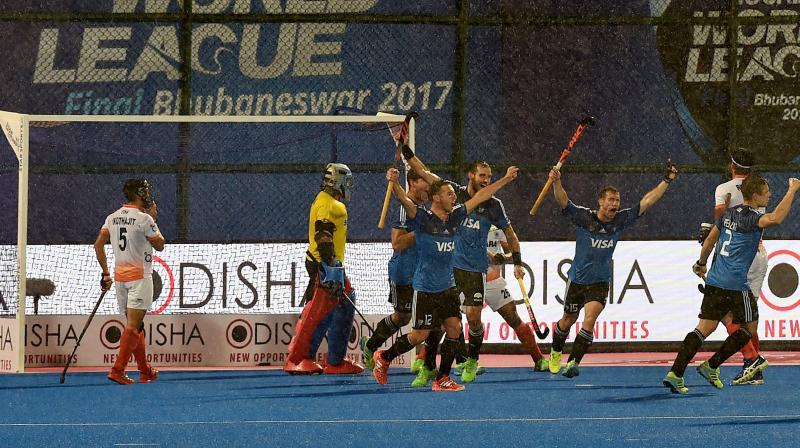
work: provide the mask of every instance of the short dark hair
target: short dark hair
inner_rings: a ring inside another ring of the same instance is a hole
[[[753,195],[761,192],[764,186],[768,186],[767,182],[760,174],[756,173],[750,173],[743,181],[741,187],[741,191],[744,199],[748,200],[752,199]]]
[[[467,170],[469,172],[473,174],[476,174],[479,167],[487,168],[491,169],[491,166],[486,162],[482,160],[476,160],[468,165]]]
[[[439,192],[444,186],[449,185],[449,182],[446,181],[442,179],[435,181],[430,185],[429,191],[429,195],[432,196],[438,194]]]
[[[423,178],[415,171],[416,170],[410,169],[407,173],[407,180],[410,181],[415,181]]]
[[[747,149],[743,148],[738,148],[731,153],[731,161],[733,166],[733,170],[735,174],[748,174],[751,170],[751,168],[754,162],[754,158],[752,152]]]
[[[602,199],[603,198],[609,193],[615,193],[619,194],[620,193],[618,189],[616,187],[612,186],[607,186],[600,190],[599,194],[598,199]]]

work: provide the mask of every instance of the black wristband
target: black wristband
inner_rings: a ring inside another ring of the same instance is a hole
[[[522,253],[514,251],[516,252],[512,252],[512,260],[514,265],[521,265],[522,263],[521,254]]]
[[[403,156],[407,161],[412,159],[415,157],[415,153],[413,151],[407,144],[403,144],[401,148],[401,152]]]
[[[663,180],[668,184],[672,182],[670,181],[674,180],[672,179],[667,175],[666,174]]]
[[[706,266],[706,263],[703,263],[698,259],[695,264],[697,264],[699,266]]]
[[[104,272],[103,271],[102,276],[110,276],[110,273],[106,272]]]

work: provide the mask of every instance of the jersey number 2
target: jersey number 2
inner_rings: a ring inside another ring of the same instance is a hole
[[[127,239],[126,234],[127,230],[124,226],[119,229],[119,242],[118,247],[119,245],[120,250],[124,251],[126,249],[127,245]]]
[[[724,256],[729,256],[730,254],[727,249],[727,247],[731,242],[733,237],[732,233],[729,229],[725,229],[725,234],[727,235],[727,239],[723,242],[720,250],[720,254]]]

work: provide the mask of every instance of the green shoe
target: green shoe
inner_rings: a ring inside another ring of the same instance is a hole
[[[463,369],[466,364],[466,360],[465,362],[459,363],[455,365],[455,373],[460,376],[462,373]],[[479,361],[478,362],[476,373],[479,376],[485,373],[486,369],[485,367],[481,365]]]
[[[423,359],[415,358],[410,367],[410,372],[413,374],[420,372],[421,370],[424,366],[424,361]]]
[[[470,383],[474,381],[477,374],[478,361],[472,358],[468,358],[463,365],[461,373],[461,378],[464,383]]]
[[[542,358],[535,362],[533,370],[535,371],[533,372],[548,372],[549,370],[549,360],[545,358]]]
[[[689,389],[685,385],[684,378],[676,376],[671,370],[665,377],[662,382],[664,386],[669,388],[672,393],[683,394],[687,394]]]
[[[561,368],[561,352],[555,351],[551,351],[550,356],[548,363],[549,365],[549,370],[551,374],[558,374]]]
[[[415,379],[411,382],[411,387],[424,387],[428,386],[430,382],[435,378],[438,373],[437,369],[427,369],[424,365],[419,371]]]
[[[566,365],[563,375],[564,376],[568,378],[572,378],[578,376],[580,373],[578,365],[574,360],[570,360]]]
[[[708,360],[697,367],[697,372],[706,379],[707,379],[709,383],[718,389],[722,389],[724,386],[722,382],[719,377],[720,372],[719,368],[713,369],[709,366]]]
[[[369,341],[369,337],[363,335],[360,342],[360,347],[362,351],[362,360],[364,365],[370,370],[374,369],[375,363],[374,364],[373,352],[368,348],[367,343]]]

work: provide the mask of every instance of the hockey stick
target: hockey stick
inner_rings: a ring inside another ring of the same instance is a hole
[[[417,118],[418,114],[415,112],[409,112],[405,117],[398,134],[394,163],[396,166],[401,159],[401,149],[403,144],[407,143],[410,121]],[[382,229],[384,228],[392,193],[392,187],[390,182],[388,184],[378,225],[378,229]],[[393,138],[394,134],[390,128]]]
[[[541,330],[533,312],[524,283],[522,278],[517,278],[518,282],[529,316],[531,323],[533,323],[535,333],[539,339],[544,339],[548,336],[550,331],[546,326],[544,330]]]
[[[343,297],[345,297],[351,305],[352,305],[356,312],[361,318],[367,327],[370,332],[370,334],[374,334],[375,332],[371,325],[369,323],[364,316],[358,309],[353,299],[347,294],[343,291],[341,293]]]
[[[60,384],[63,384],[65,382],[65,378],[67,371],[76,352],[84,335],[97,311],[107,291],[108,290],[103,290],[83,328],[83,329],[78,338],[75,346],[71,354],[68,358],[60,377]]]
[[[586,127],[595,123],[595,118],[591,116],[585,116],[579,123],[576,129],[568,143],[566,148],[563,150],[559,160],[555,167],[559,170],[566,160],[574,146],[582,134]],[[553,182],[548,176],[548,179],[530,211],[531,216],[535,215],[543,200],[550,188]]]

